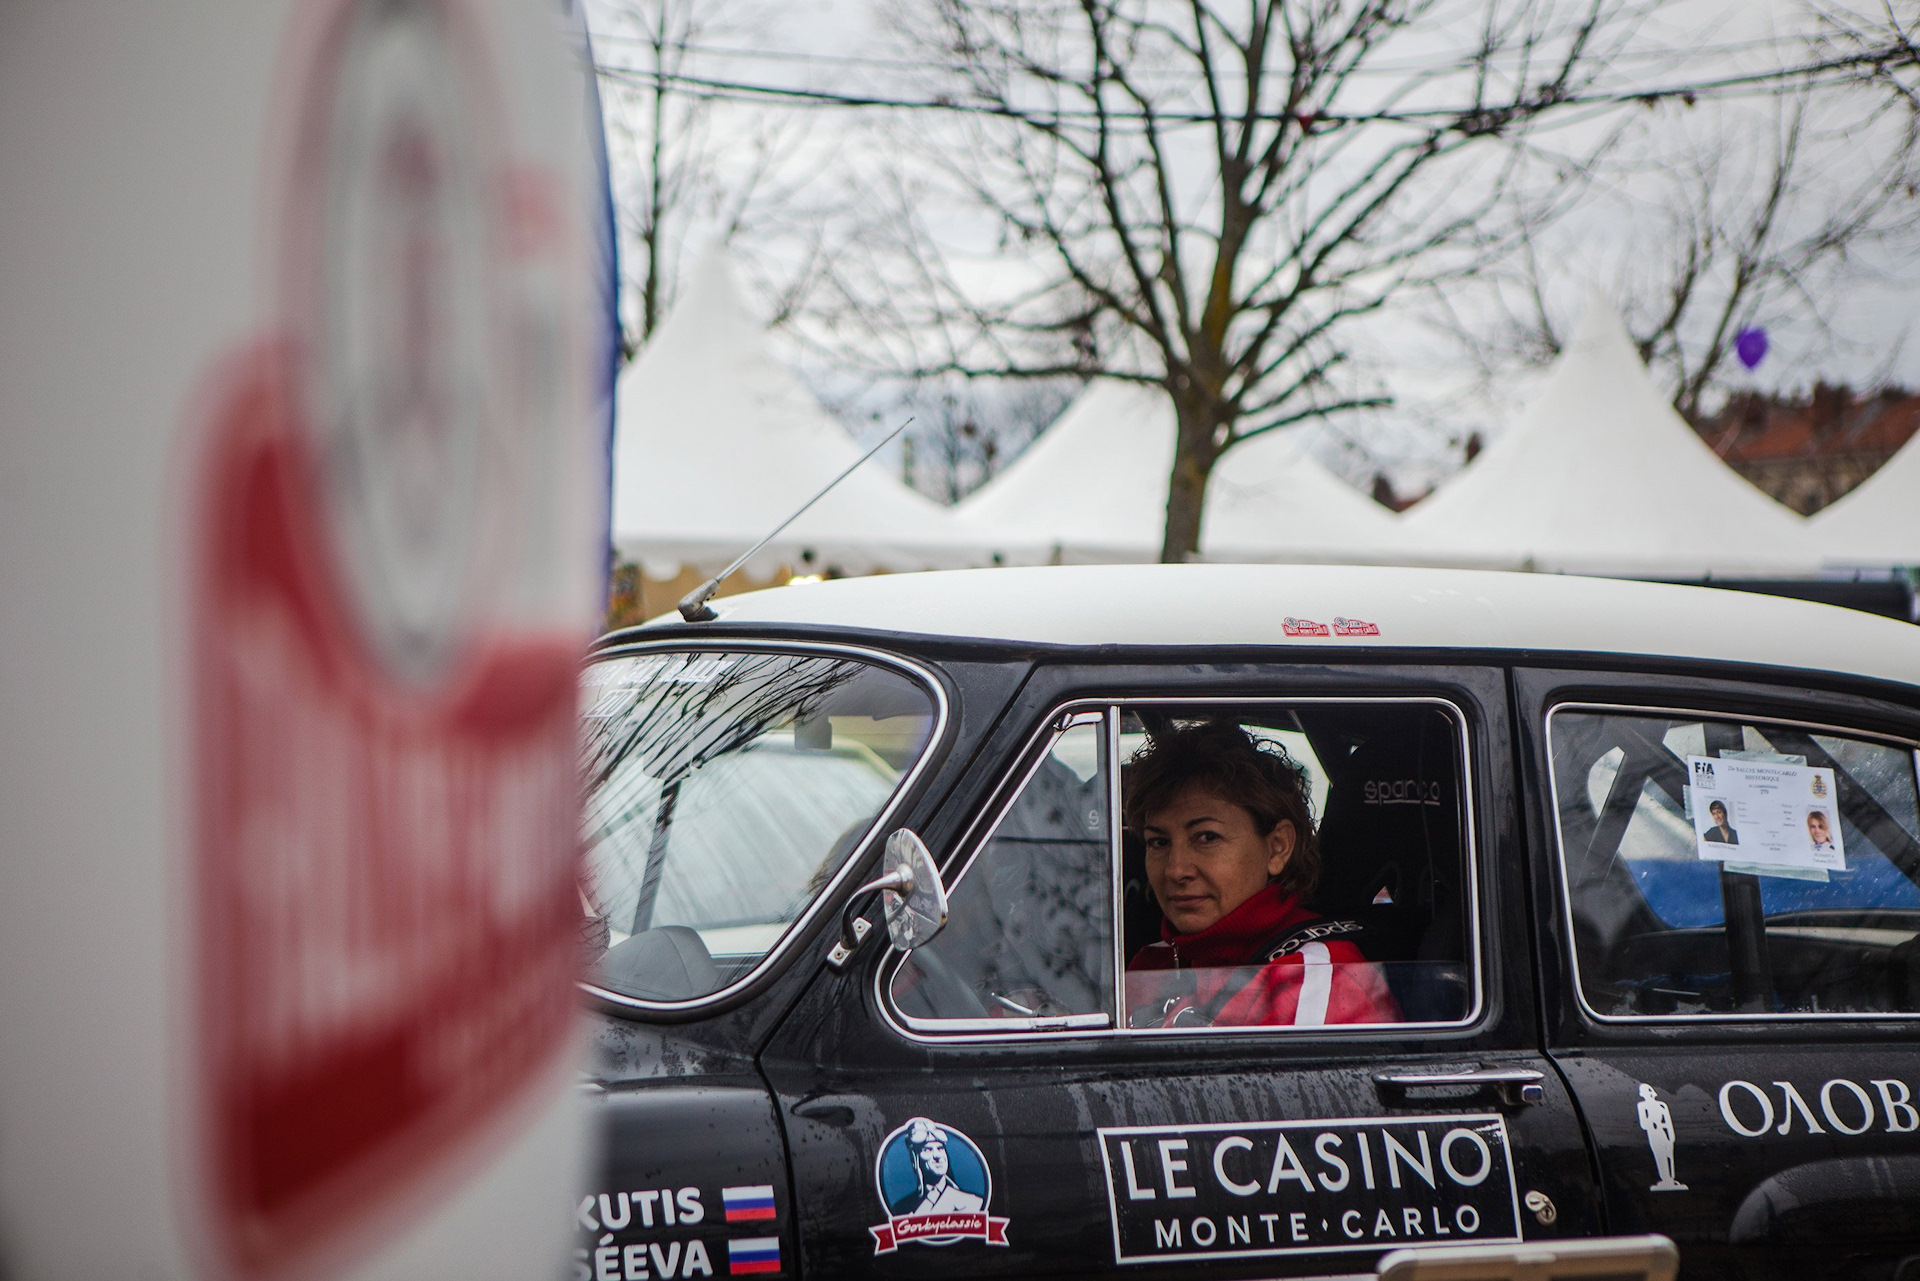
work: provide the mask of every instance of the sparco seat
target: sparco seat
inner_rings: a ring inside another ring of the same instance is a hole
[[[1465,863],[1459,806],[1460,784],[1457,730],[1438,709],[1413,715],[1397,709],[1342,758],[1329,753],[1330,786],[1320,830],[1322,870],[1314,906],[1329,917],[1357,919],[1366,927],[1358,942],[1368,959],[1384,965],[1392,989],[1408,1021],[1444,1021],[1463,1017],[1468,1004],[1469,978],[1464,935]]]

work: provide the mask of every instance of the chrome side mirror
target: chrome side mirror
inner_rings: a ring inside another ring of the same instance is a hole
[[[883,909],[890,940],[898,948],[907,952],[930,942],[947,924],[950,908],[938,868],[923,841],[910,829],[900,828],[888,837],[882,863],[896,888],[883,888]]]
[[[854,890],[843,911],[841,936],[826,958],[834,970],[843,967],[872,928],[869,921],[855,916],[856,907],[869,892],[882,891],[883,913],[891,943],[905,952],[927,944],[945,927],[949,913],[948,901],[936,863],[922,840],[911,829],[901,828],[889,835],[883,855],[884,875]]]

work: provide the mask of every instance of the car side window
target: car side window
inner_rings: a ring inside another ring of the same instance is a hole
[[[1122,710],[1121,734],[1126,819],[1123,848],[1127,1021],[1135,1029],[1450,1023],[1470,1018],[1474,1005],[1471,847],[1458,718],[1440,702],[1302,702],[1139,706]],[[1239,825],[1236,809],[1256,817],[1256,829],[1278,818],[1294,827],[1291,851],[1264,891],[1236,904],[1208,847],[1212,815]],[[1248,747],[1266,763],[1250,769]]]
[[[1133,700],[1066,712],[1015,796],[953,886],[949,926],[934,942],[903,959],[890,982],[893,1005],[913,1031],[979,1033],[1113,1029],[1133,1032],[1465,1022],[1479,1010],[1473,863],[1462,719],[1442,700],[1166,702]]]
[[[1049,1023],[1061,1026],[1097,1027],[1109,1024],[1113,984],[1109,744],[1103,715],[1096,712],[1066,716],[952,893],[948,928],[929,944],[911,953],[892,981],[895,1006],[913,1022],[939,1021],[949,1030],[978,1023],[1002,1032]]]
[[[1920,1013],[1920,801],[1912,745],[1788,723],[1566,706],[1549,714],[1549,737],[1565,896],[1582,1000],[1600,1018],[1695,1018]]]

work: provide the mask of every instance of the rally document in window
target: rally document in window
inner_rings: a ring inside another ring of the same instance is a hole
[[[1770,868],[1845,871],[1843,838],[1836,808],[1835,770],[1804,765],[1688,755],[1691,812],[1699,859],[1759,865]]]

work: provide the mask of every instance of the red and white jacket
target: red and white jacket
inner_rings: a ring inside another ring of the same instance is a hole
[[[1367,961],[1356,944],[1339,936],[1352,927],[1316,916],[1294,896],[1271,884],[1203,931],[1179,936],[1163,921],[1163,941],[1142,948],[1130,961],[1127,973],[1128,1006],[1133,1026],[1228,1026],[1393,1023],[1403,1017],[1379,967]]]

